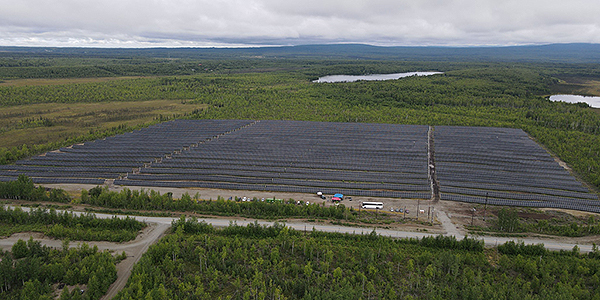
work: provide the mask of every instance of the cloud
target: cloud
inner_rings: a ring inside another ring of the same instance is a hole
[[[386,45],[501,45],[576,42],[600,43],[600,19],[593,15],[600,10],[600,2],[593,0],[548,1],[534,0],[507,0],[503,1],[477,0],[308,0],[298,1],[264,0],[102,0],[91,1],[70,0],[0,0],[0,45],[49,46],[105,46],[110,47],[257,45],[353,42]]]

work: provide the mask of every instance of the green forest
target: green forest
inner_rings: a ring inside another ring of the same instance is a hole
[[[355,235],[314,232],[306,234],[292,230],[279,223],[269,227],[253,224],[244,227],[233,224],[226,228],[216,229],[204,223],[182,218],[172,224],[173,233],[151,247],[135,267],[126,287],[114,299],[599,299],[600,261],[597,249],[589,254],[580,254],[577,249],[567,252],[547,252],[541,244],[528,246],[512,242],[490,249],[484,249],[482,242],[468,238],[458,241],[452,237],[435,237],[418,240],[405,239],[399,240],[378,236],[376,232],[366,235]]]
[[[91,247],[84,243],[74,248],[68,248],[68,240],[64,241],[62,249],[54,249],[43,245],[39,242],[29,238],[27,242],[20,240],[12,246],[11,251],[0,251],[0,299],[42,299],[46,300],[55,299],[55,290],[53,285],[60,286],[59,291],[60,299],[98,299],[104,295],[110,285],[117,277],[116,264],[126,257],[120,256],[116,257],[107,251],[98,251],[97,247]],[[83,294],[80,289],[85,285]]]

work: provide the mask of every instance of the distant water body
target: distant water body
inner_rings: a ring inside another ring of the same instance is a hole
[[[409,72],[407,73],[379,74],[361,75],[331,75],[322,77],[312,82],[323,83],[346,82],[353,82],[361,80],[373,81],[376,80],[393,80],[405,77],[414,76],[427,76],[437,74],[442,74],[442,72]]]
[[[596,108],[600,108],[600,97],[594,97],[575,95],[553,95],[548,98],[552,101],[560,101],[570,103],[576,103],[583,102],[588,104],[592,107]]]

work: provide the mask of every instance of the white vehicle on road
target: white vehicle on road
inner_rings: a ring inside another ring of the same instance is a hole
[[[363,209],[383,209],[383,205],[384,206],[382,202],[362,202],[361,206],[362,206]]]

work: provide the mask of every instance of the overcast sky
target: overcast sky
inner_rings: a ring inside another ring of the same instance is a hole
[[[600,1],[595,0],[323,0],[77,0],[0,0],[0,46],[152,47],[172,46],[183,47],[226,46],[293,45],[324,43],[361,43],[390,46],[432,46],[514,45],[581,42],[586,43],[600,43]]]

